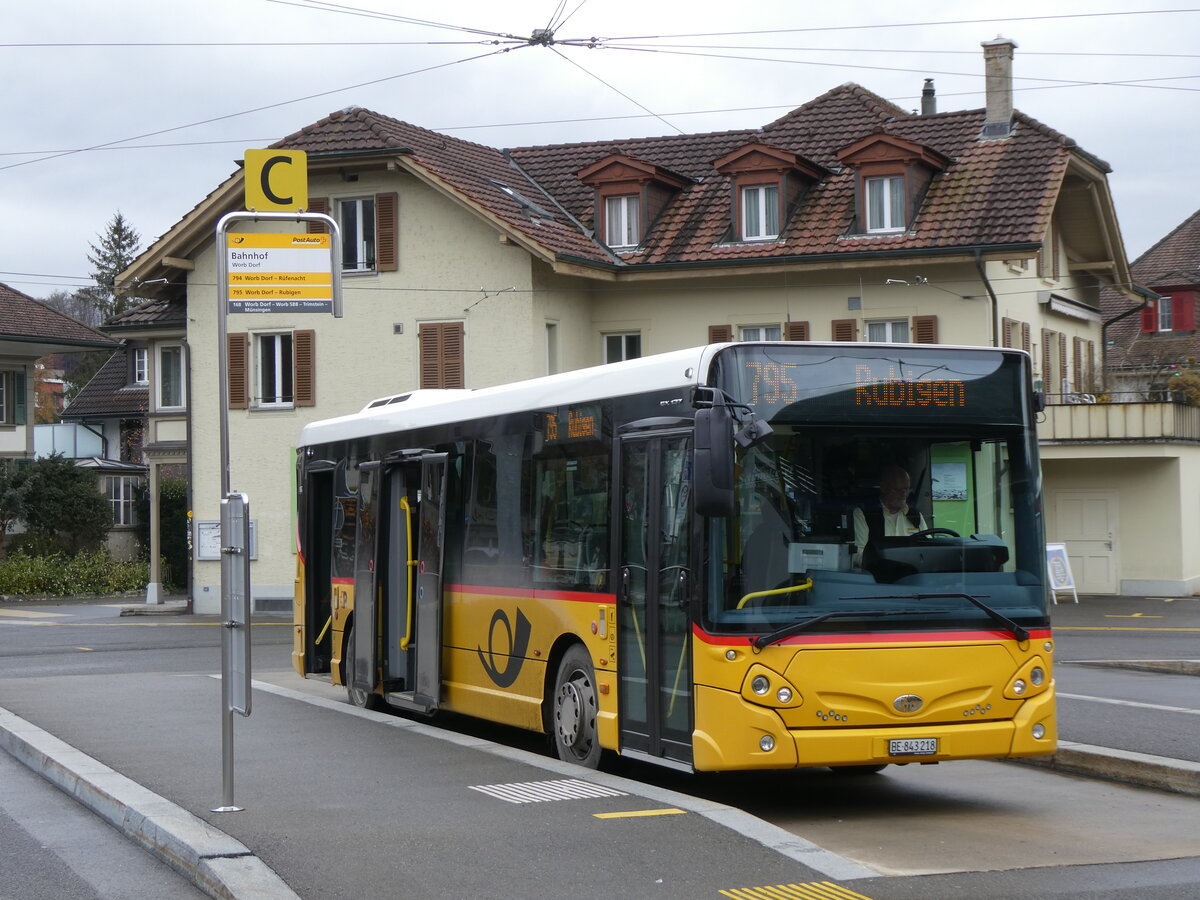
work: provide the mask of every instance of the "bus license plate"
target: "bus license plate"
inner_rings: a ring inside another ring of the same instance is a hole
[[[889,739],[889,756],[912,756],[935,755],[938,751],[938,738],[917,738],[913,739]]]

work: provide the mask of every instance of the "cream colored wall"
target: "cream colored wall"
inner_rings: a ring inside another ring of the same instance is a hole
[[[1195,536],[1200,533],[1200,447],[1176,443],[1164,444],[1042,445],[1041,454],[1045,485],[1048,541],[1058,540],[1053,495],[1058,491],[1103,489],[1117,492],[1119,508],[1116,566],[1119,589],[1122,594],[1187,595],[1200,587],[1200,556],[1195,551]]]
[[[258,559],[250,565],[254,597],[288,597],[292,594],[294,574],[294,449],[300,429],[306,422],[354,412],[376,397],[418,387],[417,335],[420,322],[463,320],[466,334],[466,384],[473,388],[545,374],[545,313],[553,311],[571,325],[571,342],[578,342],[580,315],[569,302],[549,301],[540,310],[532,292],[531,257],[522,249],[499,242],[497,230],[409,175],[380,173],[351,183],[313,178],[308,189],[311,196],[329,196],[333,201],[393,190],[399,191],[399,272],[343,278],[345,316],[339,320],[324,314],[245,314],[229,316],[229,333],[316,329],[316,406],[286,410],[229,410],[231,489],[248,493],[257,530]],[[217,322],[215,307],[216,256],[211,242],[195,259],[197,268],[189,275],[188,341],[192,351],[193,489],[195,520],[219,520],[220,499]],[[197,612],[219,611],[219,562],[195,561],[194,596]],[[233,230],[273,230],[248,223]]]
[[[0,370],[24,371],[26,384],[26,401],[27,425],[8,425],[0,424],[0,456],[19,457],[31,456],[33,452],[33,427],[35,416],[34,388],[33,384],[34,378],[32,360],[25,358],[0,356]],[[13,398],[9,398],[9,403],[13,402]]]

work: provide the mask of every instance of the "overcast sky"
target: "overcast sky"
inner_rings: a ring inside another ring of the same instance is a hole
[[[982,42],[1001,34],[1016,41],[1014,105],[1112,165],[1110,185],[1130,262],[1200,206],[1200,9],[1173,2],[977,0],[911,5],[853,0],[821,4],[774,0],[734,3],[705,0],[467,0],[438,4],[386,0],[40,0],[7,7],[0,36],[0,83],[4,83],[0,137],[0,281],[37,298],[89,284],[88,250],[117,210],[139,231],[144,249],[233,171],[246,148],[262,147],[336,110],[355,105],[491,146],[503,147],[757,127],[844,82],[853,81],[906,108],[917,109],[924,77],[934,77],[940,111],[983,107]],[[554,46],[532,45],[523,39],[552,25]]]

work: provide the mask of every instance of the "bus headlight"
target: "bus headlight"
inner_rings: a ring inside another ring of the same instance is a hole
[[[785,686],[778,689],[776,693],[776,696],[780,703],[787,704],[791,702],[793,695],[793,693],[791,689]]]
[[[747,670],[739,692],[743,700],[754,705],[776,709],[785,708],[793,709],[803,705],[803,696],[788,679],[777,671],[760,663],[755,663]]]
[[[1034,667],[1030,672],[1030,683],[1035,686],[1041,686],[1045,681],[1045,670],[1040,667]]]
[[[1024,695],[1027,687],[1026,683],[1024,679],[1016,679],[1011,685],[1012,692],[1018,696]]]
[[[751,687],[755,694],[762,696],[766,694],[770,687],[770,681],[764,676],[760,675],[752,679]]]

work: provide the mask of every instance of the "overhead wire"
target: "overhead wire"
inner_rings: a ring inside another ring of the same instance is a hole
[[[567,62],[575,66],[583,72],[599,82],[603,85],[621,96],[681,135],[685,133],[682,129],[653,111],[626,93],[600,77],[559,51],[551,45],[550,49]]]

